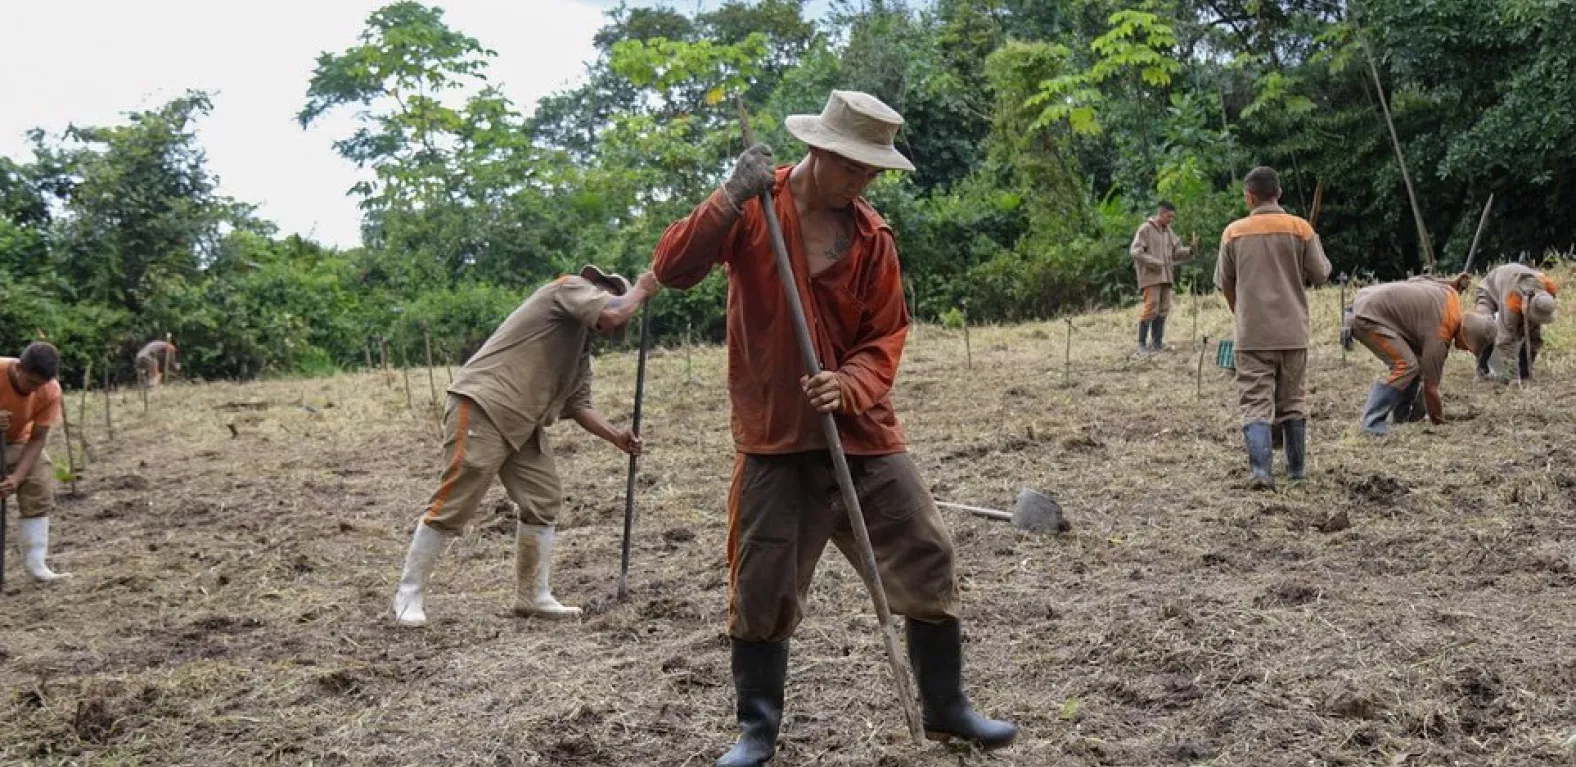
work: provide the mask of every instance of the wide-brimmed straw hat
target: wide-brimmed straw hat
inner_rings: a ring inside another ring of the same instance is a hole
[[[833,90],[820,115],[792,115],[786,118],[785,126],[790,134],[807,144],[876,168],[913,171],[915,166],[893,146],[894,139],[904,120],[899,114],[874,96],[856,91]]]
[[[605,272],[595,265],[585,265],[580,272],[580,276],[606,289],[615,296],[622,296],[630,290],[631,284],[629,280],[618,274]]]

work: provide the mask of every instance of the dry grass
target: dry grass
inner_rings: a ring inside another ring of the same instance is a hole
[[[1177,350],[1153,360],[1129,359],[1133,310],[1077,318],[1070,384],[1063,385],[1063,323],[972,330],[973,370],[966,369],[961,334],[926,325],[914,334],[896,396],[917,457],[938,498],[1002,507],[1025,485],[1055,493],[1076,526],[1067,537],[1030,537],[974,516],[950,516],[964,585],[970,689],[979,706],[1025,726],[1019,745],[988,757],[907,743],[861,583],[833,551],[825,560],[794,653],[779,765],[1165,765],[1570,765],[1576,578],[1576,428],[1567,402],[1576,389],[1576,339],[1568,311],[1552,332],[1538,381],[1524,389],[1474,382],[1470,357],[1455,354],[1444,386],[1450,426],[1410,425],[1382,442],[1359,435],[1356,412],[1379,364],[1359,348],[1344,362],[1336,338],[1337,294],[1327,289],[1315,300],[1310,481],[1275,495],[1247,492],[1232,386],[1208,357],[1197,397],[1189,300],[1180,300],[1168,334]],[[117,395],[117,439],[106,442],[98,397],[88,412],[96,458],[56,516],[56,565],[77,578],[47,590],[25,582],[14,556],[0,614],[0,762],[7,764],[708,765],[733,739],[724,623],[724,501],[731,460],[721,349],[663,352],[653,360],[631,601],[615,602],[624,458],[568,425],[553,429],[569,502],[556,579],[561,599],[588,607],[584,622],[563,626],[511,618],[511,511],[496,488],[475,528],[441,562],[428,606],[433,628],[397,632],[384,618],[411,527],[438,469],[438,439],[423,370],[413,374],[417,412],[406,411],[403,381],[371,373],[320,380],[176,386],[157,392],[146,417],[134,396]],[[628,419],[633,357],[601,358],[597,397],[614,419]],[[1224,308],[1211,299],[1198,318],[1201,333],[1229,332]]]

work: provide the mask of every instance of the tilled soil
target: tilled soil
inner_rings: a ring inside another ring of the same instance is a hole
[[[1172,351],[1148,360],[1128,357],[1132,311],[1077,318],[1071,369],[1063,367],[1065,323],[972,329],[968,353],[957,330],[916,328],[895,396],[922,471],[939,499],[1008,509],[1020,486],[1054,494],[1074,525],[1066,536],[1029,537],[1006,524],[948,511],[964,594],[968,688],[977,707],[1023,725],[1019,743],[992,755],[908,742],[868,599],[852,569],[829,549],[793,647],[786,717],[776,765],[1553,765],[1573,762],[1564,742],[1575,732],[1576,430],[1570,323],[1552,327],[1537,381],[1524,388],[1475,382],[1467,354],[1452,357],[1445,386],[1449,425],[1409,424],[1382,441],[1360,435],[1356,415],[1379,364],[1358,347],[1346,360],[1333,342],[1337,299],[1327,291],[1315,300],[1317,346],[1309,366],[1311,479],[1270,494],[1248,491],[1231,381],[1192,345],[1187,298],[1171,321]],[[626,458],[566,423],[551,429],[568,500],[555,573],[559,599],[586,607],[584,620],[561,624],[511,617],[513,508],[496,487],[468,533],[441,560],[428,598],[429,628],[395,630],[386,613],[413,524],[439,472],[439,435],[426,370],[410,371],[411,408],[400,371],[251,384],[179,384],[154,392],[146,415],[135,392],[114,395],[115,439],[105,434],[101,396],[70,412],[88,432],[93,460],[55,515],[53,564],[76,577],[44,589],[27,582],[13,549],[0,614],[0,761],[6,764],[707,765],[733,741],[726,621],[725,500],[732,460],[720,348],[659,350],[651,365],[630,600],[616,601]],[[598,359],[597,399],[615,421],[628,421],[634,356],[613,353]],[[1201,315],[1200,334],[1230,332],[1218,305]]]

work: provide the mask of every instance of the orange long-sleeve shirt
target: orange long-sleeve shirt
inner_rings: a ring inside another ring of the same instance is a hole
[[[729,282],[727,321],[729,391],[732,403],[732,431],[738,451],[753,454],[782,454],[827,448],[817,414],[798,383],[805,372],[787,300],[778,273],[760,200],[749,200],[737,214],[719,189],[685,218],[671,224],[656,247],[653,271],[662,285],[684,290],[702,281],[718,263],[726,267]],[[882,218],[861,198],[855,202],[855,238],[844,258],[811,278],[797,211],[788,180],[790,165],[776,170],[774,202],[818,358],[823,369],[837,373],[844,406],[836,419],[846,452],[852,455],[880,455],[904,452],[907,443],[890,398],[910,322],[893,234]]]

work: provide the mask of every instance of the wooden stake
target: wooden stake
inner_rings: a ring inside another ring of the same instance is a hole
[[[1073,322],[1071,317],[1066,317],[1065,322],[1066,333],[1064,356],[1064,385],[1070,385],[1070,359],[1073,331]]]
[[[70,494],[77,495],[77,472],[69,414],[69,408],[62,397],[61,416],[67,451],[68,470],[70,477]]]
[[[148,377],[145,372],[138,370],[138,377],[140,385],[143,410],[145,416],[148,410],[148,388],[149,386]]]
[[[436,407],[438,403],[436,391],[435,376],[432,354],[432,345],[429,331],[424,327],[423,333],[424,337],[425,357],[426,366],[429,380],[429,390],[432,404]]]
[[[966,364],[968,369],[972,370],[972,357],[969,327],[966,308],[961,313],[962,319],[962,323],[966,352]]]
[[[1196,399],[1202,397],[1202,370],[1206,351],[1209,345],[1209,338],[1206,334],[1203,339],[1203,343],[1199,347],[1197,363],[1195,391]]]
[[[79,422],[82,428],[80,437],[82,446],[85,467],[89,457],[89,448],[87,434],[87,426],[88,422],[86,409],[92,381],[92,361],[89,360],[84,372],[82,390],[79,405]]]
[[[406,399],[407,409],[413,409],[413,400],[408,363],[403,347],[401,345],[400,354],[400,363],[403,376]]]
[[[106,427],[109,441],[113,441],[114,435],[112,417],[110,365],[107,362],[104,372],[104,385],[105,417]]]

